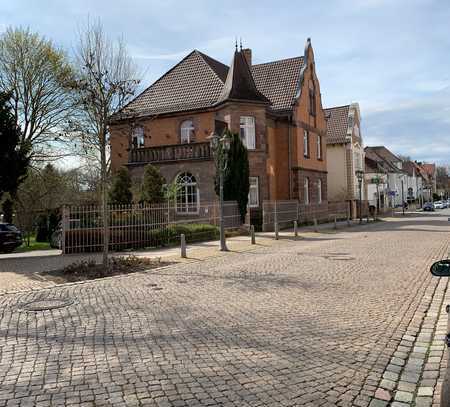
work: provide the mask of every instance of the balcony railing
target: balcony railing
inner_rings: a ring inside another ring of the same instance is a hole
[[[129,163],[158,163],[174,161],[197,160],[208,160],[212,159],[212,154],[209,142],[200,142],[198,143],[183,144],[173,145],[169,145],[153,147],[133,148],[129,150]]]

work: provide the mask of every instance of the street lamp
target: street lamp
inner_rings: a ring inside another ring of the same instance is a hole
[[[212,133],[208,138],[210,141],[210,146],[212,150],[215,157],[216,170],[218,171],[219,175],[219,197],[220,219],[220,251],[228,251],[226,244],[225,234],[224,215],[224,198],[223,193],[224,185],[224,174],[227,168],[227,159],[231,144],[231,141],[229,135],[225,133],[221,139],[216,133]],[[222,154],[220,157],[219,153],[221,149]]]
[[[380,198],[379,189],[379,185],[381,182],[381,178],[377,173],[376,177],[374,177],[373,181],[375,182],[376,186],[377,203],[376,208],[375,219],[377,219],[377,215],[380,209]]]
[[[355,173],[356,176],[358,181],[359,189],[359,207],[360,223],[362,223],[362,182],[364,174],[365,173],[361,170],[356,170]]]
[[[404,192],[404,177],[402,174],[401,183],[401,189],[402,205],[402,214],[404,217],[405,213],[405,209]]]

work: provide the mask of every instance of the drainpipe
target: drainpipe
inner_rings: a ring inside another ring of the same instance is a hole
[[[288,161],[289,181],[289,199],[292,199],[292,167],[291,146],[291,129],[292,117],[290,114],[288,117]]]

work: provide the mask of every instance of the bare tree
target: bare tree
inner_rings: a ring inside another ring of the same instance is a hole
[[[51,41],[45,39],[27,29],[19,28],[8,28],[0,37],[0,90],[12,93],[11,104],[16,123],[20,127],[22,135],[21,144],[31,145],[32,149],[31,155],[34,161],[44,159],[59,158],[63,153],[56,148],[59,142],[63,141],[64,130],[72,109],[64,84],[71,76],[71,69],[64,52],[53,45]]]
[[[79,44],[76,50],[74,80],[70,82],[74,98],[79,109],[79,113],[73,129],[80,135],[81,143],[86,153],[90,156],[97,157],[100,165],[102,205],[102,214],[104,230],[103,249],[103,265],[108,268],[108,232],[107,195],[109,168],[109,156],[108,152],[109,140],[109,120],[112,115],[122,109],[125,105],[134,95],[139,84],[137,69],[127,52],[124,42],[120,39],[114,42],[107,37],[102,26],[99,22],[93,24],[89,22],[80,34]]]

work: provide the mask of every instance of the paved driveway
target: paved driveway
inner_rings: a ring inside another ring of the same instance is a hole
[[[319,234],[296,241],[285,239],[272,246],[245,253],[232,252],[219,257],[113,279],[0,296],[0,405],[152,405],[178,406],[193,405],[250,406],[391,406],[428,405],[438,400],[443,327],[446,316],[441,312],[448,298],[446,280],[431,279],[427,269],[433,260],[447,255],[450,241],[450,228],[446,216],[413,217],[334,234]],[[68,307],[46,311],[24,311],[24,304],[36,299],[70,299],[75,302]]]

